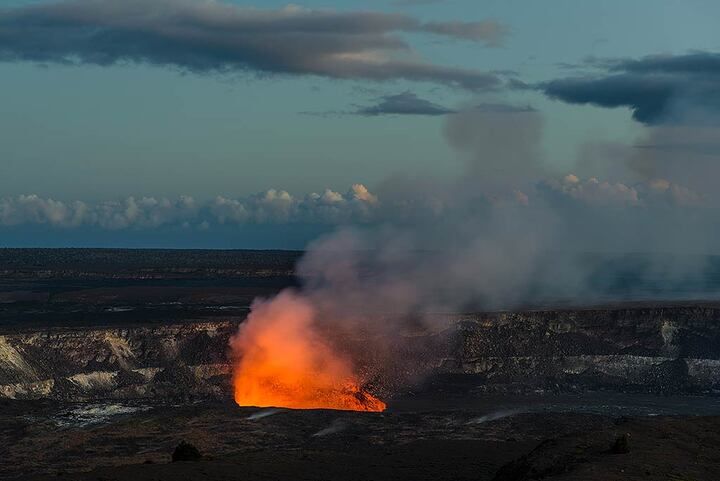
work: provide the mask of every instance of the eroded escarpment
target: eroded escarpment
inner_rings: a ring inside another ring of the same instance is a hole
[[[684,307],[544,311],[479,316],[461,320],[457,327],[458,333],[440,372],[472,374],[479,390],[515,390],[542,389],[560,391],[595,389],[665,393],[715,393],[720,387],[720,310],[713,307],[692,306]]]
[[[199,322],[153,327],[69,329],[58,328],[4,335],[0,336],[0,396],[17,399],[32,399],[49,398],[65,400],[166,398],[211,397],[226,395],[230,369],[227,360],[227,342],[238,324],[230,322]]]
[[[716,394],[720,392],[720,308],[697,306],[680,307],[538,311],[444,316],[441,329],[402,339],[405,363],[392,366],[372,366],[373,359],[365,359],[368,369],[386,377],[372,379],[373,388],[388,397],[409,388],[407,382],[423,382],[427,387],[438,381],[446,388],[454,383],[473,392],[507,392],[607,390],[670,393]],[[197,321],[178,324],[111,328],[52,328],[6,333],[0,336],[0,397],[16,399],[54,399],[80,401],[103,399],[181,399],[231,396],[228,342],[237,329],[238,321]],[[351,341],[362,351],[362,338]]]

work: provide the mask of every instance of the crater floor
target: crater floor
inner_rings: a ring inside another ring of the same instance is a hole
[[[298,479],[361,480],[371,479],[496,480],[556,479],[561,480],[716,480],[720,469],[720,404],[701,398],[669,399],[659,416],[657,399],[637,395],[560,397],[550,395],[514,398],[453,399],[455,405],[445,409],[425,410],[424,405],[442,406],[442,399],[407,399],[381,414],[330,411],[241,408],[229,402],[206,402],[189,405],[163,406],[103,404],[62,404],[46,401],[4,401],[0,414],[0,476],[7,479],[146,480],[204,479],[215,480],[294,480]],[[204,457],[199,461],[171,462],[172,451],[182,440],[195,445]],[[610,450],[618,437],[629,435],[629,453],[615,454]],[[667,416],[672,403],[683,407],[681,415]],[[687,415],[691,410],[704,416]]]

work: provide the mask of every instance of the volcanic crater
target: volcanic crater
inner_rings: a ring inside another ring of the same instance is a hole
[[[61,474],[77,479],[489,479],[717,479],[720,463],[716,448],[720,419],[720,305],[699,300],[672,303],[631,301],[613,305],[524,308],[508,311],[432,314],[422,330],[399,332],[382,343],[394,350],[391,360],[373,348],[372,333],[337,339],[331,347],[351,354],[352,365],[330,363],[314,343],[281,369],[296,368],[304,377],[296,383],[321,391],[335,384],[317,373],[317,365],[355,383],[339,387],[358,406],[305,404],[291,389],[289,402],[238,403],[238,369],[231,345],[246,324],[252,301],[299,285],[292,269],[300,254],[285,252],[210,252],[67,250],[5,250],[0,282],[0,478],[55,479]],[[183,441],[194,444],[201,456],[197,460],[171,463],[172,450]],[[629,453],[610,454],[614,441],[628,434]]]

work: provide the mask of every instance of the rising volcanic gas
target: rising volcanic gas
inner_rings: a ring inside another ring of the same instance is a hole
[[[236,403],[241,406],[280,407],[303,409],[329,409],[379,412],[385,410],[386,404],[364,390],[350,360],[337,351],[320,332],[315,324],[317,312],[308,300],[291,291],[285,291],[270,301],[255,301],[252,312],[231,343],[236,359],[234,369],[234,395]]]

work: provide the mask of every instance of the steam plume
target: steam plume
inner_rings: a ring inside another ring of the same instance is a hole
[[[631,258],[623,258],[620,266],[640,269],[646,274],[682,284],[704,270],[704,262],[686,258],[690,252],[707,252],[712,230],[702,225],[702,220],[685,215],[683,210],[703,203],[703,195],[667,179],[656,178],[634,183],[568,176],[534,183],[528,180],[543,175],[544,163],[541,146],[542,118],[534,109],[484,106],[449,116],[445,132],[449,142],[466,160],[466,171],[460,179],[437,182],[407,178],[388,180],[377,195],[381,204],[398,192],[403,201],[382,205],[385,213],[396,211],[386,221],[342,229],[313,243],[297,268],[303,287],[300,292],[286,293],[261,305],[263,309],[281,309],[288,297],[312,309],[304,328],[321,336],[318,346],[328,345],[347,355],[356,377],[361,380],[388,379],[407,366],[407,373],[422,362],[421,356],[411,356],[404,342],[415,330],[436,331],[445,327],[435,313],[488,309],[503,309],[565,301],[602,302],[616,295],[610,278],[596,275],[604,261],[591,253],[621,256],[633,251],[653,254],[632,265]],[[668,221],[677,223],[684,239],[665,234]],[[420,204],[424,215],[407,215]],[[348,340],[363,338],[362,349]],[[251,318],[244,329],[250,329],[256,318]],[[498,183],[509,189],[497,191]],[[373,360],[363,351],[372,351]]]

